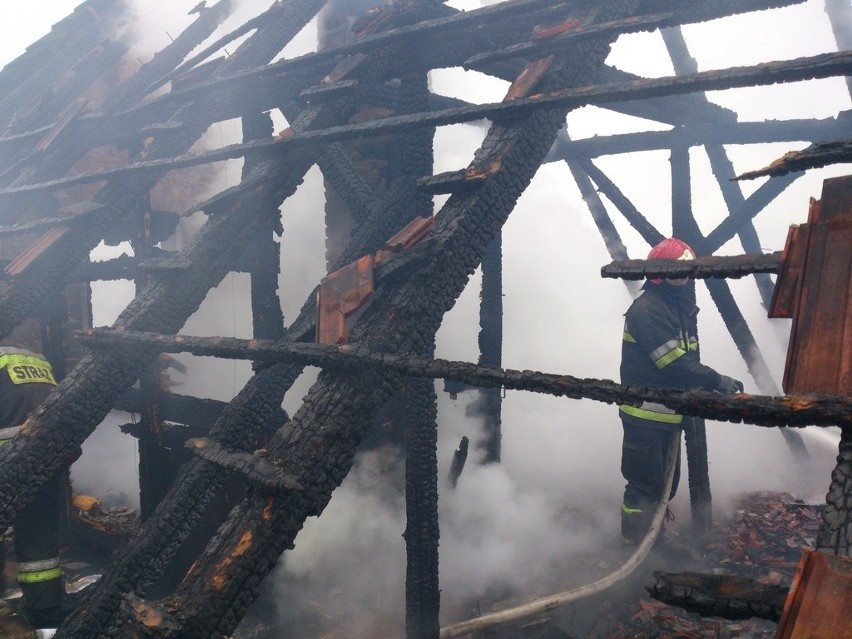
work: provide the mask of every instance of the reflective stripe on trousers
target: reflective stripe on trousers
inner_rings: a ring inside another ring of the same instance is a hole
[[[62,571],[59,557],[49,559],[29,562],[21,562],[17,563],[18,579],[19,583],[24,584],[30,584],[39,583],[61,578]]]
[[[619,410],[626,414],[637,418],[661,423],[678,424],[682,423],[683,416],[661,404],[653,402],[644,402],[639,406],[625,405],[619,405]]]

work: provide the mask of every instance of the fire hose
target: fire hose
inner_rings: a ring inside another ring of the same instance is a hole
[[[669,501],[681,438],[679,434],[673,437],[667,455],[667,469],[664,487],[647,533],[632,555],[615,571],[592,583],[538,599],[523,605],[488,614],[466,621],[441,628],[440,639],[450,639],[489,628],[523,620],[579,600],[603,591],[627,577],[640,565],[650,551],[662,528]]]

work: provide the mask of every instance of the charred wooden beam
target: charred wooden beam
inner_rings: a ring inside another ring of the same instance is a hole
[[[151,85],[165,75],[173,71],[185,58],[193,50],[213,33],[216,29],[233,11],[233,0],[221,0],[199,13],[195,20],[176,37],[149,62],[143,66],[102,105],[102,111],[113,112],[126,108],[145,97],[151,90]]]
[[[122,604],[127,613],[142,629],[141,633],[135,633],[124,635],[129,637],[140,638],[144,636],[166,636],[180,627],[173,612],[155,602],[149,602],[137,596],[132,592],[128,592]]]
[[[184,537],[188,523],[194,521],[204,509],[209,486],[220,485],[223,480],[220,470],[196,463],[186,471],[184,479],[164,508],[152,514],[150,526],[145,535],[123,554],[119,563],[103,578],[76,617],[65,624],[72,628],[83,628],[96,633],[113,623],[117,612],[116,603],[122,595],[122,584],[130,582],[146,584],[158,572],[174,547]],[[246,435],[262,427],[267,416],[279,412],[282,394],[298,375],[302,367],[288,364],[271,367],[259,372],[254,379],[229,406],[211,435],[221,442],[230,439],[237,443],[232,446],[247,445]],[[299,166],[278,169],[282,175],[271,177],[269,187],[281,189],[282,180],[286,188],[295,188],[294,174],[300,179],[299,170],[304,171],[310,163],[299,160]],[[224,616],[233,621],[233,615],[225,608],[219,607],[206,615],[208,620]],[[398,53],[389,49],[382,54],[392,59]],[[256,192],[249,202],[243,202],[246,206],[255,204]],[[278,5],[283,12],[292,5]],[[290,333],[303,334],[303,327]],[[309,124],[311,119],[303,118]],[[183,519],[184,523],[174,525]]]
[[[26,491],[10,492],[16,484],[14,477],[28,477],[27,486],[37,491],[42,470],[49,473],[88,435],[107,412],[116,394],[136,380],[151,359],[137,351],[103,357],[95,355],[86,358],[62,383],[69,382],[47,400],[35,423],[31,423],[33,437],[5,446],[1,452],[4,458],[0,471],[5,476],[0,493],[4,520],[10,517],[15,507],[26,501]],[[265,189],[254,194],[258,201],[244,202],[247,217],[239,220],[223,217],[210,220],[196,237],[187,254],[196,266],[191,272],[147,289],[122,315],[122,324],[141,326],[149,322],[162,328],[174,326],[174,330],[197,308],[211,286],[219,282],[229,269],[216,256],[253,226],[252,210],[267,200],[280,203],[282,196],[293,189],[312,162],[312,158],[302,158],[293,166],[277,168],[277,179]],[[289,36],[294,36],[312,16],[307,14],[311,3],[303,2],[296,4],[277,5],[275,19],[271,20],[257,41],[248,40],[228,61],[233,65],[254,66],[275,55]],[[91,606],[79,610],[81,623],[87,627],[81,636],[102,636],[103,600],[93,594],[88,600]],[[102,581],[111,605],[116,603],[128,572],[122,572],[117,583],[106,575]],[[157,536],[156,541],[163,545],[150,549],[146,561],[161,567],[163,548],[171,543]],[[28,470],[23,462],[30,458],[18,454],[18,447],[30,446],[39,451],[38,458],[26,463],[36,463],[39,468]],[[144,587],[147,573],[136,563],[130,580]],[[129,185],[125,182],[120,185],[123,197],[139,195],[133,191],[150,185]],[[196,122],[200,127],[208,126],[203,111]],[[216,98],[230,100],[235,96],[223,95]],[[76,624],[68,620],[65,625],[72,629]],[[9,303],[9,298],[4,296],[3,304]],[[89,251],[84,244],[79,250]]]
[[[512,119],[533,111],[557,108],[575,108],[587,104],[597,104],[618,100],[634,100],[654,96],[806,80],[852,73],[852,52],[838,52],[781,62],[776,62],[719,71],[702,72],[688,76],[641,80],[621,85],[608,85],[553,91],[531,98],[520,99],[505,103],[448,109],[433,113],[423,113],[383,118],[356,125],[334,126],[321,130],[295,134],[271,141],[232,145],[210,152],[130,164],[116,168],[38,184],[31,184],[0,190],[0,200],[27,194],[46,192],[131,174],[146,175],[277,150],[283,152],[296,148],[372,135],[382,135],[403,132],[422,127],[438,126],[484,119]]]
[[[768,166],[759,170],[747,172],[737,176],[735,180],[744,180],[767,176],[781,176],[793,172],[804,171],[810,169],[823,167],[831,164],[852,162],[852,138],[837,141],[816,143],[800,151],[793,151],[786,153],[779,159],[774,161]]]
[[[822,515],[822,521],[816,543],[816,550],[831,554],[852,557],[852,504],[849,497],[852,493],[852,427],[846,426],[842,428],[836,465],[832,472],[830,485]]]
[[[417,183],[417,188],[432,195],[437,194],[457,193],[469,191],[480,187],[487,178],[487,174],[482,171],[467,169],[442,173],[430,177],[420,178]]]
[[[480,331],[478,335],[479,354],[478,365],[497,369],[502,366],[503,325],[502,234],[494,238],[486,250],[481,263],[482,277],[480,300]],[[483,439],[478,445],[484,452],[482,463],[493,463],[501,461],[502,445],[502,392],[500,388],[479,389],[480,400],[477,404],[477,413],[483,420]]]
[[[485,367],[470,363],[438,359],[432,360],[408,354],[375,353],[355,344],[335,346],[297,342],[274,342],[221,337],[176,336],[105,328],[94,328],[78,334],[78,339],[88,347],[101,349],[133,346],[161,352],[189,352],[196,355],[273,362],[289,357],[314,366],[355,370],[361,368],[382,369],[406,375],[458,380],[474,386],[531,391],[578,399],[586,398],[609,403],[647,401],[659,402],[679,412],[728,421],[744,421],[761,425],[787,424],[801,426],[811,423],[819,425],[844,424],[852,420],[852,398],[818,395],[776,397],[742,394],[728,396],[706,391],[664,391],[625,386],[606,380],[579,379],[571,376]]]
[[[187,440],[186,447],[199,457],[213,464],[242,475],[250,485],[265,491],[277,494],[287,490],[302,490],[303,486],[290,475],[258,456],[238,450],[231,450],[227,449],[214,440],[208,437]]]
[[[209,429],[221,415],[227,404],[226,402],[171,393],[162,393],[159,397],[159,407],[161,418],[165,421],[192,426],[201,429]],[[144,408],[144,399],[136,388],[129,388],[114,401],[114,408],[131,413],[140,413]]]
[[[398,67],[389,77],[398,77],[399,72],[458,65],[486,41],[493,41],[495,33],[484,28],[503,22],[515,30],[531,29],[541,14],[553,6],[563,13],[567,10],[559,0],[517,0],[447,17],[423,21],[412,26],[396,28],[367,36],[336,47],[240,72],[219,73],[208,81],[173,91],[133,111],[155,112],[164,109],[170,112],[182,104],[225,90],[239,91],[243,95],[264,94],[266,102],[257,104],[257,111],[274,107],[282,97],[281,87],[292,84],[293,78],[312,78],[307,85],[299,79],[294,97],[303,89],[317,82],[342,57],[379,50],[383,47],[396,46],[412,46],[414,36],[426,43],[428,37],[440,37],[446,46],[435,46],[434,42],[416,58],[416,66]],[[124,115],[136,123],[139,114],[128,112]],[[226,115],[223,111],[219,119],[227,119],[240,114]]]
[[[707,279],[705,283],[725,325],[756,384],[762,393],[769,395],[780,395],[781,391],[775,384],[769,368],[759,348],[749,326],[741,312],[726,281],[722,280]],[[804,460],[809,458],[809,453],[799,433],[782,428],[780,432],[787,442],[789,448],[797,459]]]
[[[789,175],[771,179],[765,182],[745,200],[741,206],[736,208],[709,233],[703,243],[702,248],[708,254],[717,250],[733,237],[745,223],[749,222],[781,193],[793,183],[801,175]]]
[[[693,3],[690,5],[676,4],[675,11],[637,15],[624,19],[594,25],[582,26],[575,21],[569,20],[562,24],[554,24],[540,27],[533,31],[528,41],[512,45],[501,50],[482,53],[473,56],[465,62],[465,67],[478,67],[507,59],[518,58],[533,59],[557,52],[566,47],[580,41],[599,38],[612,39],[622,34],[656,30],[693,22],[700,22],[717,17],[721,11],[725,11],[723,3]],[[799,3],[804,0],[798,0],[767,3],[759,1],[746,8],[749,3],[738,3],[735,11],[745,11],[785,6]]]
[[[825,6],[825,10],[829,18],[837,46],[839,50],[852,48],[852,30],[849,26],[852,22],[852,7],[843,0],[826,0]],[[852,96],[852,77],[846,76],[846,83],[850,96]]]
[[[639,102],[605,104],[600,106],[607,109],[648,120],[660,122],[675,126],[682,124],[685,114],[702,124],[712,124],[721,128],[737,122],[737,115],[735,111],[701,100],[695,95],[682,95],[663,98],[652,98]],[[600,72],[597,82],[601,84],[606,83],[618,83],[640,79],[640,76],[606,65]]]
[[[704,146],[714,143],[724,144],[794,142],[805,140],[814,142],[831,139],[841,139],[848,135],[848,124],[841,118],[809,119],[797,119],[781,121],[708,123],[688,121],[681,117],[677,124],[683,128],[665,131],[648,131],[577,139],[569,141],[560,140],[549,161],[579,157],[593,157],[671,148],[676,140],[691,146]],[[735,171],[723,175],[726,180],[735,178]],[[600,104],[607,109],[616,104]],[[627,106],[634,103],[619,103]],[[636,102],[637,106],[645,102]]]
[[[757,255],[723,256],[703,256],[689,262],[673,260],[626,260],[614,262],[601,268],[601,276],[605,278],[618,278],[635,280],[661,277],[665,279],[676,279],[686,277],[698,279],[715,278],[737,278],[756,273],[780,273],[782,266],[782,254],[780,251],[767,254]]]
[[[222,588],[214,591],[206,586],[195,592],[186,581],[178,590],[171,602],[194,602],[183,632],[188,636],[203,636],[212,616],[218,620],[215,632],[229,634],[253,597],[257,578],[267,574],[276,557],[289,546],[308,513],[320,513],[351,465],[357,445],[378,410],[395,386],[396,375],[367,370],[355,375],[324,372],[293,419],[275,436],[267,449],[276,458],[292,460],[294,468],[302,469],[307,490],[263,503],[250,495],[238,506],[195,566],[196,583],[210,584],[213,577]],[[429,260],[416,273],[385,285],[382,305],[368,305],[353,330],[377,349],[398,350],[403,344],[415,351],[431,343],[442,317],[466,283],[470,272],[479,262],[488,242],[496,235],[555,137],[565,115],[563,110],[546,113],[537,113],[512,124],[493,126],[477,162],[502,164],[485,186],[469,198],[453,197],[435,219],[440,226],[435,247],[447,259]],[[587,46],[569,68],[561,68],[553,77],[554,86],[582,83],[588,76],[588,70],[602,63],[607,47]],[[582,10],[585,17],[597,13],[596,19],[613,19],[635,9],[633,0],[615,0]],[[251,538],[251,545],[239,544],[239,539]]]
[[[465,61],[465,68],[474,68],[500,61],[517,58],[531,59],[540,58],[552,53],[558,53],[565,47],[586,39],[602,38],[611,39],[621,34],[655,30],[675,23],[672,12],[658,14],[648,14],[610,22],[582,27],[573,19],[561,24],[551,25],[534,30],[528,41],[510,46],[500,50],[477,54]]]
[[[628,222],[643,238],[652,247],[665,238],[638,210],[633,204],[611,180],[590,160],[578,159],[576,163],[589,177],[596,185],[599,190],[612,202]]]
[[[248,257],[250,261],[249,270],[251,281],[251,304],[253,333],[254,337],[265,339],[279,339],[283,336],[284,319],[278,292],[278,276],[280,269],[280,244],[274,240],[276,235],[280,236],[283,231],[279,207],[270,206],[266,214],[266,220],[258,226],[253,250]],[[273,124],[271,116],[267,113],[244,116],[242,120],[244,140],[260,139],[271,136],[273,132]],[[245,162],[241,173],[244,180],[248,178],[257,162]]]
[[[439,520],[438,513],[437,461],[437,402],[433,382],[427,378],[406,380],[404,393],[408,418],[406,426],[406,463],[405,474],[406,496],[406,526],[403,534],[406,544],[406,639],[432,639],[437,636],[440,626],[439,619],[440,597],[438,561]]]
[[[684,434],[687,456],[688,483],[690,502],[692,530],[695,534],[701,536],[710,531],[712,526],[712,507],[711,486],[709,476],[708,451],[706,436],[706,424],[704,418],[694,417],[684,419]]]
[[[39,101],[37,105],[23,113],[19,112],[10,126],[11,131],[23,131],[49,123],[64,109],[69,102],[79,97],[99,78],[115,70],[117,63],[130,47],[129,43],[123,38],[116,41],[104,41],[96,46],[68,72],[67,76],[56,81]]]
[[[451,488],[455,488],[462,473],[466,462],[469,446],[469,439],[464,435],[460,441],[458,449],[454,452],[448,476],[448,483]]]
[[[335,192],[347,206],[352,217],[359,223],[363,222],[367,219],[370,210],[377,205],[377,197],[373,190],[357,171],[340,144],[332,144],[319,160],[318,164],[326,181],[331,185]]]
[[[52,31],[29,48],[24,55],[4,67],[0,78],[8,89],[0,98],[0,126],[5,129],[19,118],[18,113],[25,109],[24,105],[32,105],[33,99],[42,96],[76,66],[94,47],[119,31],[121,22],[125,17],[127,6],[125,2],[116,0],[90,0],[81,5],[67,18],[54,25]]]
[[[761,583],[752,579],[733,575],[714,575],[694,573],[667,573],[654,571],[655,583],[647,588],[652,597],[668,604],[679,606],[689,611],[705,616],[718,616],[727,619],[746,619],[756,617],[777,622],[781,616],[789,587]]]
[[[569,167],[580,192],[601,235],[608,252],[613,259],[620,260],[627,259],[627,249],[588,175],[576,164],[568,162]]]

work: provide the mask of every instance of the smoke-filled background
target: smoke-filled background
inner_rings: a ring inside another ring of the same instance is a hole
[[[452,455],[463,435],[476,442],[481,424],[469,414],[477,393],[466,392],[451,400],[439,383],[439,479],[441,523],[440,559],[443,611],[455,614],[458,603],[491,592],[546,594],[579,554],[603,549],[616,542],[622,480],[619,470],[621,427],[615,406],[508,391],[504,398],[502,464],[479,466],[475,445],[456,491],[448,490],[445,481]],[[504,367],[618,380],[622,315],[632,300],[624,282],[600,279],[599,269],[611,260],[565,163],[543,165],[504,228]],[[360,461],[321,517],[308,521],[294,548],[271,577],[271,596],[353,620],[379,613],[399,625],[404,609],[404,497],[393,490],[387,476],[399,472],[401,460],[374,452]],[[716,514],[726,513],[732,496],[751,490],[786,490],[810,502],[823,501],[837,449],[837,434],[813,428],[803,432],[812,460],[797,463],[777,430],[741,424],[708,422],[710,473]],[[812,0],[793,7],[683,27],[689,48],[701,71],[811,55],[837,50],[822,0]],[[325,272],[324,191],[320,172],[313,168],[296,194],[282,206],[283,228],[280,291],[286,322],[290,322]],[[740,121],[832,117],[851,107],[844,80],[835,79],[709,93],[709,100],[738,112]],[[135,440],[118,432],[117,424],[133,417],[116,413],[96,431],[73,470],[76,489],[118,500],[137,500]],[[671,231],[669,153],[660,151],[599,158],[596,162],[663,234]],[[808,172],[768,206],[754,221],[765,252],[782,250],[789,225],[806,221],[809,197],[820,198],[822,180],[849,172],[843,165]],[[187,334],[249,337],[252,330],[246,276],[232,273],[181,331]],[[0,34],[0,65],[13,59],[79,3],[75,0],[52,0],[17,9],[5,8]],[[780,388],[790,321],[768,319],[751,278],[729,282],[775,378],[767,383]],[[230,400],[250,376],[249,364],[181,356],[189,374],[172,373],[179,393]],[[141,43],[132,54],[144,62],[189,24],[196,0],[138,1],[136,10]],[[702,284],[697,286],[703,359],[709,366],[745,381],[747,392],[759,392]],[[437,334],[438,357],[476,362],[479,303],[478,272]],[[649,78],[674,74],[660,33],[622,36],[614,45],[608,64]],[[475,102],[500,102],[509,84],[475,73],[454,69],[431,73],[433,91]],[[694,214],[705,233],[728,214],[702,148],[691,150]],[[467,166],[488,123],[442,127],[435,135],[435,173]],[[573,139],[667,127],[587,106],[568,115],[568,131]],[[93,284],[95,324],[110,324],[134,293],[132,282]],[[802,144],[728,146],[737,173],[763,166]],[[214,38],[267,8],[270,0],[244,0]],[[649,248],[612,208],[614,221],[632,257],[643,257]],[[212,126],[203,143],[211,148],[240,140],[236,122]],[[316,23],[312,23],[282,54],[286,58],[316,49]],[[241,162],[217,164],[218,181],[209,187],[210,194],[239,181]],[[285,399],[285,409],[293,413],[317,371],[308,371]],[[183,224],[173,244],[179,247],[205,219],[200,213]],[[683,522],[690,517],[684,485],[672,508]],[[104,260],[127,248],[99,247],[93,257]],[[467,11],[482,5],[474,0],[453,0],[447,4]],[[738,240],[731,240],[719,253],[742,254]],[[746,198],[763,181],[741,182]],[[279,113],[276,126],[286,127]]]

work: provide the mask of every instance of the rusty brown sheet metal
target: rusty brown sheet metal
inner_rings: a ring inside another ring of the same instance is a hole
[[[792,318],[795,310],[802,269],[804,264],[808,233],[809,228],[807,224],[790,226],[782,257],[782,269],[775,286],[768,314],[769,318]],[[816,204],[816,200],[812,200],[812,207]]]
[[[821,202],[811,206],[804,247],[793,249],[804,253],[799,281],[791,284],[781,277],[778,286],[785,289],[794,286],[794,292],[784,290],[783,295],[791,296],[793,324],[783,384],[785,392],[793,394],[820,393],[844,396],[852,396],[852,341],[843,338],[852,334],[852,175],[825,180]],[[786,277],[795,276],[791,271]]]
[[[776,639],[835,639],[852,636],[852,619],[849,614],[852,609],[852,559],[809,550],[804,553],[789,592],[778,628]]]
[[[373,271],[373,255],[366,255],[322,279],[317,296],[317,341],[321,344],[338,344],[346,342],[348,333],[345,319],[360,308],[374,292]]]

